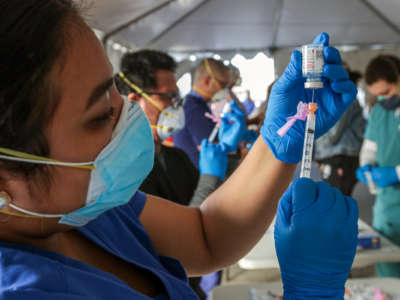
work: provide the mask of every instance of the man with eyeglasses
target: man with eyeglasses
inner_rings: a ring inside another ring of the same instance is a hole
[[[192,90],[185,98],[184,108],[185,114],[185,125],[183,129],[174,136],[174,145],[179,148],[185,151],[190,158],[193,164],[197,166],[199,159],[199,147],[202,140],[210,136],[215,126],[214,121],[205,115],[212,113],[208,105],[209,102],[216,93],[227,88],[230,82],[230,69],[220,61],[210,58],[206,58],[199,63],[196,69],[192,85]]]
[[[132,101],[136,101],[143,109],[152,127],[155,146],[155,156],[153,169],[140,187],[141,191],[168,199],[183,205],[200,205],[207,196],[211,193],[221,184],[227,170],[227,152],[218,144],[203,145],[201,152],[202,157],[199,164],[199,171],[193,164],[185,152],[180,149],[166,146],[162,144],[163,141],[184,126],[184,115],[175,76],[176,63],[167,53],[151,50],[142,50],[137,52],[125,54],[121,61],[121,72],[115,76],[117,87],[121,94],[126,96]],[[200,286],[200,278],[190,278],[191,286],[202,300],[206,296]]]

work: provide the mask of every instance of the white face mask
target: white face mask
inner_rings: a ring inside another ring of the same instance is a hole
[[[212,98],[211,101],[213,102],[217,102],[227,100],[230,98],[229,95],[229,90],[227,89],[222,89],[216,93]]]
[[[163,141],[170,137],[174,135],[184,128],[185,122],[185,116],[184,111],[182,105],[171,105],[166,108],[160,113],[157,125],[152,125],[153,128],[156,128],[158,137]]]
[[[62,162],[5,149],[0,149],[0,152],[8,155],[0,155],[0,159],[15,160],[23,162],[92,169],[85,206],[67,214],[43,214],[32,212],[16,206],[0,195],[0,208],[8,205],[14,209],[31,216],[43,218],[61,218],[59,223],[75,226],[82,226],[111,208],[125,204],[130,200],[153,167],[154,153],[154,144],[149,123],[144,113],[139,105],[130,103],[125,99],[119,120],[114,130],[110,143],[99,153],[94,162],[76,163]]]
[[[183,101],[176,95],[173,97],[171,97],[173,104],[164,109],[163,109],[150,97],[148,93],[144,91],[139,87],[127,78],[124,73],[120,72],[119,75],[122,80],[132,89],[138,94],[140,95],[149,102],[160,111],[160,114],[156,125],[150,125],[157,130],[157,134],[161,141],[163,141],[172,136],[184,128],[185,122],[185,116],[183,108]],[[167,94],[169,93],[162,93],[154,92],[155,95]]]

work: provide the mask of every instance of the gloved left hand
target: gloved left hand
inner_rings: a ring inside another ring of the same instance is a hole
[[[243,113],[233,100],[230,106],[230,112],[224,114],[224,115],[221,119],[221,123],[218,134],[219,142],[221,146],[225,148],[227,152],[232,152],[236,151],[239,143],[242,139],[244,133],[246,129],[246,122],[244,113]]]
[[[399,183],[400,180],[396,171],[396,167],[374,167],[376,168],[372,168],[371,173],[372,179],[378,186],[382,188],[390,186]]]
[[[302,75],[302,55],[299,51],[295,50],[292,55],[290,63],[283,74],[273,86],[269,100],[266,116],[261,132],[263,138],[276,158],[287,163],[297,163],[301,160],[303,144],[305,132],[305,122],[297,120],[282,139],[276,132],[286,123],[288,117],[295,115],[299,101],[310,102],[312,91],[304,88],[304,84],[305,80]],[[324,88],[315,90],[315,101],[318,105],[318,109],[316,113],[316,128],[315,137],[317,138],[325,133],[339,120],[341,116],[356,97],[357,91],[356,87],[349,79],[348,73],[344,69],[341,64],[341,58],[338,50],[332,47],[328,47],[329,41],[329,37],[327,33],[322,33],[314,40],[313,44],[324,44],[323,53],[325,64],[322,75],[324,84]]]
[[[345,288],[345,283],[347,279],[356,253],[358,229],[358,209],[356,201],[350,197],[343,196],[340,191],[323,182],[316,183],[309,179],[300,178],[293,183],[280,200],[277,214],[274,234],[276,250],[280,266],[284,290],[284,299],[343,299]]]
[[[219,144],[209,143],[207,139],[203,139],[201,145],[199,162],[199,166],[200,174],[202,175],[206,174],[215,176],[223,180],[225,176],[228,162],[227,153],[223,147]]]
[[[254,130],[245,130],[244,135],[243,133],[242,141],[249,143],[253,143],[258,137],[258,133]]]
[[[357,168],[356,172],[356,176],[359,181],[366,185],[368,185],[368,181],[366,176],[365,173],[367,172],[371,172],[372,168],[372,165],[370,164],[365,164],[365,165],[358,168]]]

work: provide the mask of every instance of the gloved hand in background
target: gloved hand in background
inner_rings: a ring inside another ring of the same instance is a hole
[[[371,173],[372,179],[378,186],[382,188],[390,186],[396,184],[400,182],[400,179],[398,174],[396,171],[396,167],[374,167],[376,168],[372,168]]]
[[[281,138],[276,132],[286,123],[287,118],[296,114],[299,101],[307,102],[311,102],[311,97],[312,91],[304,89],[304,84],[305,80],[302,75],[302,55],[299,51],[295,50],[292,55],[290,63],[281,77],[273,86],[269,100],[267,114],[261,132],[262,136],[276,158],[287,163],[296,163],[301,160],[303,144],[305,132],[305,122],[297,120],[291,129]],[[357,89],[355,85],[350,81],[347,73],[341,65],[341,58],[338,50],[332,47],[328,47],[329,41],[329,37],[327,33],[322,33],[315,38],[314,43],[324,45],[323,53],[325,62],[323,74],[324,87],[315,91],[314,99],[318,105],[318,109],[316,113],[316,130],[315,137],[317,138],[325,133],[337,122],[348,107],[356,97]]]
[[[254,143],[254,142],[258,137],[258,133],[254,130],[245,130],[243,135],[242,140],[243,141],[247,143]]]
[[[367,164],[358,168],[357,168],[356,172],[356,176],[359,181],[366,185],[368,184],[367,178],[366,177],[365,172],[371,172],[372,168],[372,166],[371,164]]]
[[[226,173],[228,161],[227,154],[226,150],[219,144],[209,143],[208,139],[204,139],[201,144],[199,163],[199,169],[201,175],[212,175],[217,177],[222,180],[224,179]]]
[[[314,183],[311,179],[300,178],[293,183],[280,200],[277,214],[274,234],[276,250],[280,266],[284,290],[284,299],[343,299],[345,290],[345,283],[348,277],[356,251],[358,228],[357,224],[358,216],[358,208],[356,202],[353,198],[344,196],[336,189],[324,182]]]
[[[223,148],[224,147],[227,152],[232,152],[236,151],[239,143],[242,139],[244,133],[246,129],[246,122],[244,113],[240,109],[233,100],[230,106],[230,112],[224,114],[224,115],[221,119],[221,123],[218,134],[219,142]]]

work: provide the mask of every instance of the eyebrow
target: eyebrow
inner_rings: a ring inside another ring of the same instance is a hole
[[[85,109],[86,110],[88,109],[93,105],[110,89],[114,83],[114,78],[111,77],[94,88],[90,96]]]

